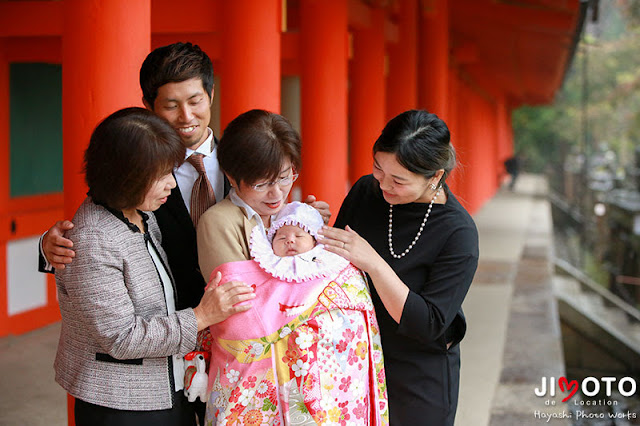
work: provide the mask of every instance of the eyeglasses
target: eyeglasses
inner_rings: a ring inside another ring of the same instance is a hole
[[[294,173],[291,176],[284,177],[272,182],[265,182],[257,184],[251,185],[254,190],[258,192],[263,192],[267,190],[271,187],[277,184],[281,187],[285,187],[291,184],[296,181],[299,175]]]

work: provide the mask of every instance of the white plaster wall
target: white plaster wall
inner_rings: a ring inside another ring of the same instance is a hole
[[[47,302],[46,275],[37,271],[38,263],[37,254],[39,237],[34,237],[11,241],[7,245],[7,268],[8,314],[9,316],[40,307],[45,306]]]

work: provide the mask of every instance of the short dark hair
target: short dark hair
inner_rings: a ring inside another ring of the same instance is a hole
[[[197,45],[179,42],[158,48],[149,53],[142,65],[140,71],[140,84],[144,99],[153,108],[160,87],[168,83],[185,81],[194,78],[198,78],[202,81],[203,87],[211,100],[212,95],[214,74],[212,63],[208,55]]]
[[[301,160],[301,143],[299,135],[287,119],[278,114],[258,109],[254,109],[240,115],[228,124],[218,145],[217,156],[221,169],[237,183],[244,182],[251,185],[262,179],[274,180],[280,175],[282,165],[288,158],[296,170],[300,170]]]
[[[400,114],[389,121],[376,141],[373,148],[373,153],[382,152],[395,153],[398,162],[409,171],[429,178],[433,177],[438,170],[445,169],[441,182],[442,184],[456,165],[456,153],[450,141],[450,133],[446,123],[435,114],[422,110],[409,110]]]
[[[184,161],[185,149],[178,135],[168,122],[146,109],[135,107],[118,110],[106,118],[96,127],[91,136],[89,145],[84,154],[84,168],[86,182],[89,188],[89,194],[95,202],[117,210],[137,207],[144,201],[144,197],[154,181],[178,166]]]

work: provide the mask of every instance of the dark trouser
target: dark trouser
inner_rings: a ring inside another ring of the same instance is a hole
[[[195,402],[189,403],[195,411],[195,412],[199,421],[198,425],[202,426],[206,425],[205,424],[205,419],[206,403],[202,402],[201,402],[199,398],[196,398]]]
[[[89,403],[80,399],[76,399],[75,404],[75,420],[76,426],[192,426],[196,425],[194,408],[193,404],[189,403],[182,390],[174,393],[174,405],[171,409],[148,411],[118,410]]]
[[[511,175],[511,179],[509,185],[509,189],[512,190],[513,190],[518,176],[518,172],[512,172]]]

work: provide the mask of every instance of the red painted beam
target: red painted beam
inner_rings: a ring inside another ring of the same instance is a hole
[[[452,25],[457,28],[462,28],[470,24],[475,23],[485,29],[498,28],[504,31],[508,28],[515,28],[519,31],[550,32],[548,31],[571,32],[575,27],[579,5],[577,1],[574,8],[569,7],[564,11],[553,11],[520,7],[516,6],[476,0],[461,0],[464,4],[456,8],[456,19],[452,19]]]
[[[152,34],[151,41],[151,49],[163,46],[177,42],[184,42],[188,41],[194,44],[198,44],[205,53],[214,61],[219,60],[221,56],[221,50],[220,37],[219,33],[207,34],[176,33],[174,34]]]
[[[62,9],[63,1],[10,1],[8,2],[0,2],[0,37],[8,37],[15,36],[24,37],[61,35],[63,26]],[[190,34],[205,33],[213,33],[218,31],[219,22],[216,18],[219,14],[219,0],[190,0],[180,7],[176,7],[175,0],[153,0],[151,12],[152,33],[167,34],[186,33]]]
[[[7,57],[9,62],[41,62],[45,63],[58,64],[62,63],[62,38],[57,36],[49,36],[45,37],[13,37],[8,39],[7,48]]]
[[[477,44],[470,42],[466,42],[452,48],[452,58],[454,62],[460,65],[476,63],[480,61],[480,56]]]
[[[397,24],[388,19],[385,19],[384,26],[384,33],[385,41],[389,43],[397,43],[399,40],[399,29]]]
[[[220,23],[219,17],[220,0],[190,0],[183,2],[177,7],[177,2],[174,0],[152,0],[151,11],[151,29],[152,33],[164,34],[183,33],[191,34],[198,33],[213,33],[219,31]]]
[[[43,36],[59,36],[62,34],[63,22],[62,6],[64,2],[54,1],[21,1],[15,2],[11,1],[7,2],[0,2],[0,37],[20,37]]]
[[[286,33],[282,33],[281,40],[281,56],[283,60],[298,60],[299,52],[299,33],[288,32]]]
[[[286,32],[281,34],[281,70],[282,76],[299,76],[301,71],[300,69],[299,52],[299,32]]]
[[[371,11],[369,7],[362,2],[362,0],[348,0],[347,6],[348,8],[347,12],[348,14],[348,24],[350,28],[355,29],[365,29],[371,26]]]
[[[530,9],[552,11],[565,11],[569,9],[573,9],[579,0],[493,0],[497,3],[505,4]]]

